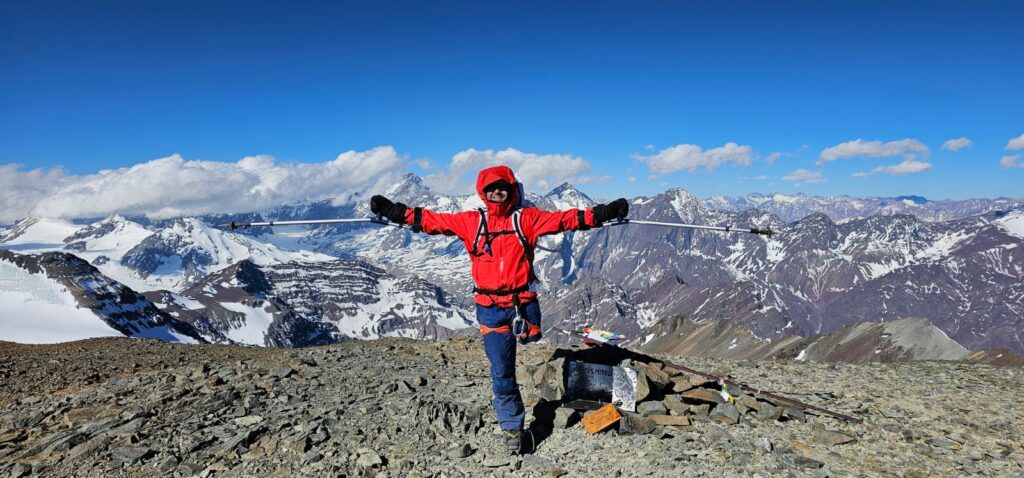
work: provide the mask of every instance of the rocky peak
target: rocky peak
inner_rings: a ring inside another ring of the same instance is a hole
[[[431,189],[424,184],[422,178],[413,173],[406,173],[394,184],[388,188],[384,195],[388,197],[413,197],[417,195],[428,193]]]
[[[699,220],[707,216],[707,210],[703,204],[690,192],[681,188],[672,188],[655,198],[663,198],[676,213],[679,219],[689,222]]]
[[[588,196],[574,187],[569,182],[565,182],[544,195],[541,199],[546,200],[552,203],[554,209],[586,208],[593,205],[594,201]]]
[[[15,224],[10,228],[0,232],[0,243],[12,241],[24,234],[26,230],[39,222],[42,218],[30,216],[15,222]]]
[[[88,239],[93,239],[109,235],[126,231],[128,229],[140,230],[144,229],[142,226],[129,220],[119,215],[112,215],[85,227],[64,239],[65,243],[69,244]]]

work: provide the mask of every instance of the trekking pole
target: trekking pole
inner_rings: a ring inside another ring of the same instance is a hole
[[[678,223],[672,223],[621,218],[614,222],[605,225],[610,226],[614,226],[631,224],[661,226],[726,232],[740,232],[764,235],[770,238],[776,233],[769,228],[744,227],[724,226],[712,226]]]
[[[241,223],[234,221],[218,226],[234,230],[240,228],[256,227],[263,226],[280,226],[303,225],[345,224],[352,223],[371,223],[402,228],[402,224],[391,222],[379,215],[372,218],[331,219],[323,220],[276,221]]]

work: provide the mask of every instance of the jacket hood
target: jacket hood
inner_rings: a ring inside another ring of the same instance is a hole
[[[520,207],[522,202],[521,191],[519,184],[510,168],[506,166],[496,166],[479,171],[476,186],[477,193],[486,206],[489,215],[502,217],[507,216]],[[498,204],[487,201],[484,189],[489,185],[498,181],[503,181],[513,185],[509,199],[502,203]]]

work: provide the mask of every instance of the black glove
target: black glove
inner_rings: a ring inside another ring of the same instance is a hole
[[[615,219],[622,219],[627,216],[629,209],[629,203],[623,198],[619,198],[607,204],[602,204],[598,205],[593,208],[593,216],[595,224],[600,224]]]
[[[372,213],[381,215],[393,222],[400,224],[405,224],[405,214],[407,207],[404,203],[395,203],[383,196],[379,195],[373,195],[370,200],[370,208]]]

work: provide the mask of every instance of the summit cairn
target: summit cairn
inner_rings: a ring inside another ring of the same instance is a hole
[[[533,408],[540,428],[546,426],[564,428],[575,426],[577,414],[582,414],[584,426],[588,418],[598,410],[609,420],[618,423],[597,423],[587,429],[595,433],[614,429],[620,434],[651,435],[670,437],[681,432],[692,431],[693,421],[710,421],[729,426],[736,425],[744,421],[763,422],[807,421],[807,414],[830,415],[849,421],[859,420],[767,392],[761,392],[737,383],[723,372],[718,380],[711,374],[697,375],[680,366],[659,360],[651,356],[611,346],[557,348],[542,362],[521,366],[517,377],[527,406]],[[852,437],[845,435],[826,440],[842,443],[853,441]],[[553,418],[546,424],[541,416],[546,412]],[[610,405],[619,413],[607,412]]]

